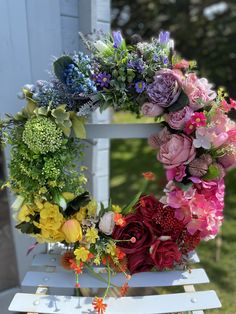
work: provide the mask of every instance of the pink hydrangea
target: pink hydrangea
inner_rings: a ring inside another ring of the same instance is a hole
[[[193,235],[195,232],[200,231],[201,239],[207,239],[214,238],[218,232],[223,220],[224,194],[225,185],[224,184],[224,180],[205,181],[195,177],[192,177],[193,186],[186,191],[183,190],[176,186],[171,185],[171,189],[167,190],[166,191],[165,203],[170,206],[176,209],[175,214],[176,218],[180,220],[185,221],[188,232]]]
[[[190,103],[190,106],[194,111],[204,107],[204,103],[207,103],[215,99],[217,95],[216,92],[211,89],[213,84],[209,84],[208,80],[205,78],[198,78],[195,73],[191,73],[189,74],[188,74],[182,85],[184,91],[187,95],[189,99]]]

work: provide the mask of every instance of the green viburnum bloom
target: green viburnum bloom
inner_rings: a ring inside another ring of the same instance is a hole
[[[57,127],[56,123],[53,122],[50,118],[43,116],[37,116],[39,117],[34,117],[27,121],[24,129],[22,138],[24,143],[28,146],[30,150],[37,154],[45,154],[49,152],[55,152],[60,148],[63,143],[63,133],[61,129]]]

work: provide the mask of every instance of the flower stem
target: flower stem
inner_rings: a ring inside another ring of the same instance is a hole
[[[92,269],[92,267],[90,267],[86,262],[85,264],[87,268],[94,277],[95,277],[99,280],[103,282],[108,283],[108,282],[105,278],[101,276]],[[116,288],[119,288],[117,285],[110,283],[110,286],[112,286]]]
[[[111,284],[111,272],[109,262],[107,263],[108,277],[108,283],[107,288],[104,294],[104,299],[105,299],[109,291]]]

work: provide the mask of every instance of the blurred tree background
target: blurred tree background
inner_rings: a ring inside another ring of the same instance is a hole
[[[175,42],[176,50],[185,58],[189,60],[196,60],[198,64],[199,75],[208,78],[210,82],[214,83],[215,87],[224,86],[232,98],[236,99],[236,0],[226,1],[200,0],[112,0],[113,14],[112,29],[121,29],[126,39],[136,33],[141,35],[145,41],[154,36],[158,36],[160,30],[169,30]],[[196,286],[197,290],[215,289],[223,305],[222,309],[205,312],[211,314],[236,314],[236,269],[235,265],[236,255],[236,195],[235,191],[236,181],[236,168],[226,176],[225,221],[222,228],[222,249],[217,250],[217,241],[203,242],[198,249],[201,260],[201,267],[205,268],[211,282],[208,286]],[[161,195],[166,182],[162,165],[156,159],[155,152],[147,145],[147,141],[142,139],[124,140],[111,140],[111,163],[110,167],[111,179],[111,197],[114,203],[121,205],[127,204],[138,191],[142,182],[142,171],[153,171],[157,176],[157,181],[149,185],[147,193],[152,192],[157,196]],[[113,123],[122,123],[126,122],[133,123],[137,122],[135,117],[128,113],[119,112],[114,114]],[[140,122],[151,122],[144,118]],[[163,292],[171,292],[167,290]]]
[[[159,30],[169,30],[175,41],[176,49],[184,58],[191,60],[196,59],[198,63],[198,67],[202,76],[205,76],[217,86],[225,86],[232,97],[236,98],[236,0],[226,1],[206,0],[202,1],[198,0],[112,0],[112,29],[121,29],[126,38],[135,33],[140,34],[145,41],[151,38],[149,37],[158,36]]]

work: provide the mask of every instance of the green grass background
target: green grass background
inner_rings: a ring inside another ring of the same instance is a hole
[[[226,177],[225,220],[221,231],[222,235],[222,246],[220,252],[220,259],[216,262],[216,240],[205,242],[201,244],[197,251],[201,261],[199,266],[205,269],[210,279],[210,284],[196,285],[196,290],[203,290],[212,289],[216,291],[223,305],[222,309],[207,311],[206,313],[216,314],[220,313],[229,314],[236,314],[236,192],[236,170],[231,170]],[[147,192],[153,192],[157,196],[161,195],[162,190],[166,183],[163,169],[161,164],[156,160],[155,151],[147,145],[147,140],[139,139],[111,140],[111,162],[110,166],[111,178],[111,196],[113,203],[123,205],[130,201],[134,195],[138,192],[142,181],[142,172],[149,171],[153,171],[157,176],[157,182],[149,184]],[[136,120],[135,116],[125,113],[115,113],[113,123],[121,123],[150,122],[150,119]],[[161,292],[167,293],[171,290],[163,290]]]

